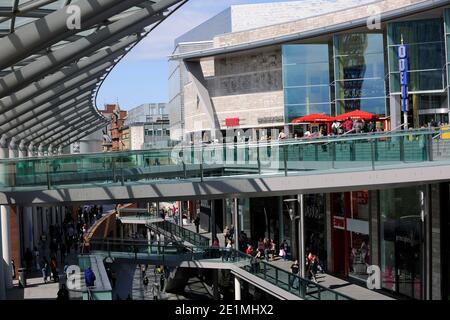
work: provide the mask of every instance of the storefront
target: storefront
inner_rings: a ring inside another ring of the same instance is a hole
[[[380,190],[380,244],[382,283],[382,287],[394,293],[406,296],[415,299],[423,299],[424,274],[423,269],[425,242],[424,231],[425,203],[426,194],[425,187],[415,187],[399,189]]]
[[[370,218],[369,201],[369,195],[368,191],[351,192],[331,194],[331,204],[332,248],[333,272],[338,275],[351,277],[359,280],[366,281],[368,276],[367,272],[367,268],[371,263],[370,233],[369,222]]]
[[[305,251],[307,255],[310,251],[318,257],[321,265],[326,271],[327,269],[326,226],[326,194],[316,194],[314,195],[304,195],[304,208],[305,230]]]

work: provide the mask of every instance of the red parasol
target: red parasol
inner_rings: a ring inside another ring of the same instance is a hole
[[[336,119],[333,117],[322,114],[312,114],[302,117],[298,118],[292,121],[292,123],[305,123],[324,122],[332,122]]]
[[[348,118],[355,119],[373,120],[378,118],[380,117],[376,115],[371,113],[359,110],[357,110],[344,114],[340,115],[336,117],[336,120],[340,121],[344,121],[348,119]]]

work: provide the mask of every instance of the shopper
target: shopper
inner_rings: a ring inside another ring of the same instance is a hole
[[[196,228],[196,232],[199,233],[200,233],[199,229],[200,223],[200,219],[198,215],[194,220],[194,223]]]
[[[299,264],[298,260],[295,260],[293,264],[292,264],[290,268],[290,272],[295,276],[290,278],[292,279],[291,280],[290,283],[293,288],[296,289],[298,288],[298,284],[299,280],[298,277],[296,277],[299,273]]]
[[[46,257],[43,257],[42,266],[42,270],[41,268],[42,274],[42,278],[43,276],[44,283],[47,283],[47,281],[49,273],[49,265],[48,261]]]

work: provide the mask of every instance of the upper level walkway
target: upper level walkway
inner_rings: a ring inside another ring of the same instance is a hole
[[[175,243],[163,243],[157,242],[148,244],[144,241],[127,241],[116,239],[110,239],[99,241],[94,240],[90,242],[89,254],[113,258],[114,260],[119,261],[142,263],[172,267],[229,270],[236,276],[280,299],[287,300],[352,300],[348,296],[298,276],[264,261],[252,258],[240,252],[219,248],[188,246]]]
[[[450,140],[441,139],[441,131],[431,130],[414,130],[396,132],[283,141],[216,144],[197,146],[178,146],[170,149],[62,156],[58,157],[0,160],[0,204],[37,204],[81,202],[106,202],[126,203],[131,199],[160,200],[185,200],[199,198],[215,198],[240,195],[244,196],[273,195],[357,190],[362,188],[369,189],[391,186],[444,181],[450,180]]]

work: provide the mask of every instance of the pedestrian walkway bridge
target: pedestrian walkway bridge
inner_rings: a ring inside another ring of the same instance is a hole
[[[177,200],[220,197],[242,194],[256,196],[263,192],[275,195],[295,193],[323,192],[365,188],[379,188],[386,185],[411,184],[450,180],[450,140],[442,139],[441,131],[431,130],[413,130],[396,132],[297,140],[202,145],[198,146],[180,146],[169,149],[64,156],[7,160],[0,160],[0,204],[19,204],[27,201],[35,204],[81,202],[127,202],[131,199],[142,199]]]
[[[350,300],[352,298],[298,276],[264,261],[253,258],[235,250],[229,251],[223,248],[200,247],[181,245],[177,243],[148,243],[144,241],[127,241],[112,239],[102,241],[91,241],[89,254],[111,258],[117,261],[123,261],[156,265],[164,265],[170,267],[216,269],[226,269],[239,278],[256,286],[279,299],[288,300]]]

